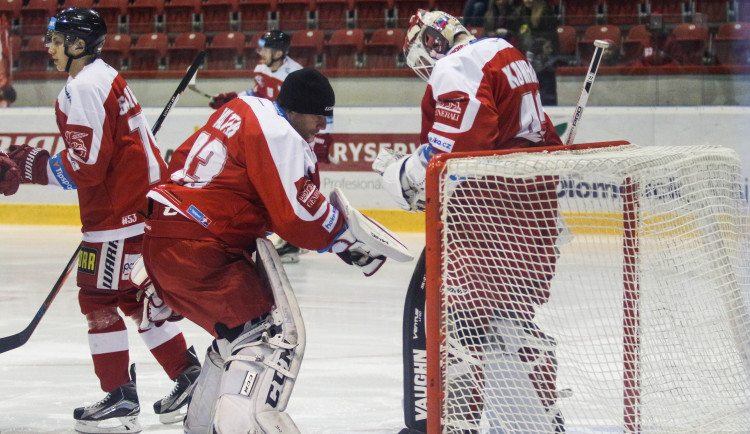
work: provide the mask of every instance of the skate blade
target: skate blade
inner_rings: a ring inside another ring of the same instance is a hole
[[[174,423],[183,422],[186,416],[186,412],[181,412],[181,408],[172,412],[159,414],[159,422],[163,424],[170,424]]]
[[[296,255],[285,255],[280,257],[281,262],[286,264],[297,263],[299,262],[299,257]]]
[[[127,416],[125,417],[113,418],[100,421],[77,421],[74,429],[79,432],[84,433],[96,434],[117,433],[137,433],[141,432],[142,428],[139,423],[137,416]]]

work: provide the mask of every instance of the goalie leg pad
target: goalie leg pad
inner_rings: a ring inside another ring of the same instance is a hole
[[[269,336],[279,327],[270,325],[274,317],[269,317],[262,325],[268,327],[255,328],[255,333],[246,333],[235,340],[231,349],[232,355],[226,359],[219,390],[219,398],[214,409],[212,424],[213,433],[222,434],[230,434],[240,432],[266,433],[270,432],[293,433],[299,432],[290,418],[281,416],[276,417],[281,431],[266,431],[258,419],[258,415],[268,412],[284,412],[290,393],[285,393],[285,389],[291,388],[296,377],[299,365],[296,370],[292,371],[292,361],[294,357],[295,346],[281,342]],[[263,329],[271,327],[268,332]]]
[[[216,340],[207,349],[206,356],[190,400],[187,411],[187,415],[184,422],[185,434],[203,434],[207,433],[211,423],[212,411],[219,396],[219,387],[224,364],[224,360],[219,353],[219,347]]]
[[[485,380],[488,392],[484,406],[484,417],[491,426],[503,429],[506,432],[557,432],[562,429],[562,417],[555,404],[557,397],[555,390],[556,372],[556,361],[554,356],[555,340],[541,332],[533,322],[504,318],[492,322],[493,335],[498,337],[495,341],[487,343],[484,365]]]

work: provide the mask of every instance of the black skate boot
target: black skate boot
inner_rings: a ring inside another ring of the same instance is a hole
[[[142,429],[138,422],[138,417],[140,410],[136,387],[135,366],[133,363],[130,368],[131,381],[111,392],[102,400],[89,406],[74,409],[74,418],[77,422],[74,430],[84,433],[139,433]],[[118,426],[113,424],[119,422]]]
[[[186,414],[179,410],[187,405],[199,375],[201,366],[193,346],[188,349],[189,366],[174,380],[175,384],[173,390],[166,396],[160,400],[154,403],[153,408],[155,413],[159,415],[160,422],[167,424],[171,423],[182,422]]]
[[[300,248],[289,243],[283,240],[279,240],[278,244],[275,247],[276,251],[280,258],[282,263],[295,263],[299,262],[299,256],[302,252]]]

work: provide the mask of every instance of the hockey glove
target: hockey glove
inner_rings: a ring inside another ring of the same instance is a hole
[[[16,193],[22,180],[22,176],[20,171],[14,161],[4,152],[0,151],[0,194],[7,196],[12,195]]]
[[[225,93],[222,93],[214,96],[209,102],[209,106],[214,109],[218,109],[225,104],[233,99],[238,97],[238,94],[235,92],[229,92]]]
[[[163,301],[155,291],[155,288],[144,266],[142,257],[139,257],[134,263],[130,275],[129,280],[135,287],[139,289],[137,296],[138,301],[142,299],[144,304],[142,321],[138,328],[142,331],[146,331],[155,326],[159,326],[166,321],[180,321],[183,317],[173,311]]]
[[[50,157],[49,152],[42,148],[34,148],[27,145],[16,146],[12,145],[9,149],[11,151],[9,156],[20,169],[22,177],[22,183],[28,183],[48,185],[47,164]]]
[[[365,216],[352,207],[339,189],[335,188],[329,197],[330,203],[343,214],[346,221],[346,227],[327,250],[335,253],[346,263],[358,267],[367,276],[375,274],[388,257],[401,262],[411,261],[413,257],[403,243],[394,234],[377,222]]]
[[[425,181],[426,167],[429,157],[431,148],[427,145],[423,145],[413,154],[409,155],[398,152],[388,148],[382,148],[373,163],[372,168],[382,176],[383,187],[391,196],[401,208],[413,212],[421,212],[425,210]]]

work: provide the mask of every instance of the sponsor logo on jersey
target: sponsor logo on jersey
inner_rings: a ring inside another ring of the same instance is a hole
[[[72,190],[77,189],[77,186],[68,175],[63,165],[62,160],[62,154],[59,153],[54,156],[50,158],[49,163],[51,169],[53,173],[55,178],[60,185],[64,190]]]
[[[324,228],[330,233],[333,229],[338,217],[338,211],[335,207],[331,206],[330,205],[330,209],[331,211],[329,217],[323,225]]]
[[[192,205],[187,209],[187,213],[196,221],[202,225],[202,226],[207,227],[211,224],[212,220],[207,217],[198,209],[193,205]]]
[[[125,254],[124,257],[121,276],[121,280],[125,281],[129,280],[132,271],[134,266],[135,261],[142,255],[139,254]]]
[[[78,264],[78,272],[91,275],[95,275],[97,267],[98,250],[88,247],[81,246],[79,253]]]
[[[435,114],[435,122],[444,124],[454,128],[460,128],[467,107],[469,102],[469,96],[464,92],[454,91],[438,96],[436,103]]]
[[[271,382],[270,389],[265,402],[267,404],[273,408],[277,408],[280,396],[283,390],[284,382],[286,377],[282,373],[277,370],[274,370],[274,374]],[[287,350],[283,350],[279,355],[278,366],[289,372],[291,364],[291,352]]]
[[[77,131],[69,130],[64,132],[63,137],[69,149],[83,160],[86,161],[88,157],[89,147],[91,140],[91,128],[80,126],[76,126],[87,131]]]
[[[426,406],[427,402],[427,391],[426,387],[427,383],[427,359],[425,350],[413,349],[413,355],[414,375],[413,379],[414,389],[413,404],[414,402],[414,420],[426,420],[427,416],[427,410]]]
[[[453,147],[455,142],[451,139],[445,137],[434,133],[433,131],[428,134],[428,141],[431,146],[436,149],[445,152],[452,152]]]

